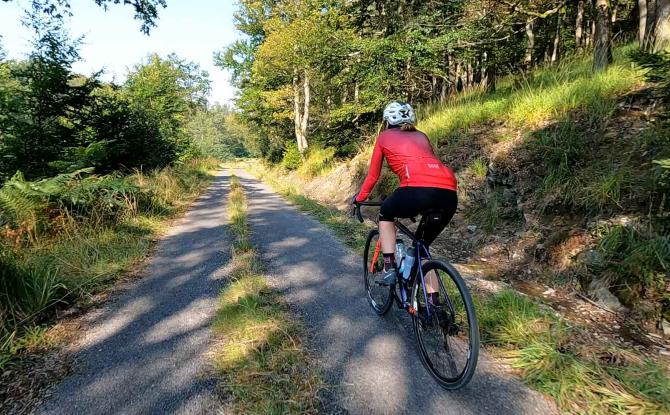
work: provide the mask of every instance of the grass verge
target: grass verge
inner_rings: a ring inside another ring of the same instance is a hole
[[[234,237],[231,281],[220,295],[220,303],[213,329],[222,340],[213,353],[214,363],[221,377],[221,382],[226,392],[232,397],[231,404],[234,413],[272,414],[287,413],[317,413],[319,406],[318,393],[322,386],[318,371],[303,342],[303,328],[276,292],[271,289],[262,273],[261,263],[249,238],[250,231],[247,221],[247,202],[243,189],[237,178],[233,176],[228,201],[230,224]]]
[[[364,249],[367,226],[353,220],[345,215],[338,209],[326,206],[302,194],[293,186],[277,179],[273,171],[268,170],[258,163],[246,163],[238,164],[238,167],[245,169],[260,180],[268,184],[278,193],[285,197],[303,211],[309,213],[320,222],[324,224],[338,237],[346,244],[361,253]]]
[[[175,216],[182,212],[210,184],[210,171],[219,165],[216,160],[193,160],[180,165],[149,173],[138,172],[128,176],[63,176],[39,182],[17,181],[0,189],[0,197],[5,203],[0,212],[0,325],[0,368],[11,365],[17,357],[50,348],[55,342],[48,330],[59,312],[74,304],[85,306],[93,296],[119,277],[135,269],[153,246],[157,237]]]
[[[529,386],[554,398],[562,412],[578,414],[664,414],[670,412],[670,380],[668,369],[645,358],[637,352],[613,347],[606,344],[593,344],[579,327],[572,326],[552,312],[544,309],[539,303],[514,291],[509,290],[496,293],[473,292],[483,343],[488,351],[512,367]],[[270,176],[262,175],[262,168],[251,169],[259,177],[330,229],[347,245],[361,252],[367,228],[338,210],[326,207],[279,183]]]

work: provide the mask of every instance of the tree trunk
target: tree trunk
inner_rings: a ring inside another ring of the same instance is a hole
[[[309,117],[311,93],[310,88],[310,80],[308,72],[305,69],[303,80],[303,102],[304,106],[301,123],[300,130],[301,128],[301,136],[303,141],[302,145],[302,149],[301,153],[307,150],[308,146],[307,137],[307,130]]]
[[[493,65],[489,65],[486,69],[486,75],[485,79],[486,85],[486,91],[491,92],[495,91],[496,87],[496,71],[494,66]]]
[[[448,88],[449,84],[448,78],[443,78],[442,81],[440,96],[440,103],[444,103],[446,100],[448,92]]]
[[[471,62],[468,62],[466,69],[466,75],[467,83],[468,87],[472,87],[474,82],[474,76],[473,67]]]
[[[614,25],[617,21],[617,4],[615,0],[611,0],[611,6],[610,4],[611,14],[611,18],[612,28]]]
[[[594,47],[593,46],[595,42],[596,24],[595,15],[594,18],[591,19],[590,28],[590,47]]]
[[[578,54],[583,54],[583,30],[584,4],[584,0],[579,0],[577,8],[577,13],[575,27],[575,41],[576,49]]]
[[[596,31],[594,41],[594,53],[593,70],[597,72],[606,69],[609,64],[612,60],[611,41],[611,19],[608,0],[596,0],[596,14],[595,18],[596,24]]]
[[[640,47],[642,48],[644,44],[645,38],[647,18],[647,0],[637,0],[638,8],[638,39]]]
[[[310,98],[309,83],[309,79],[306,72],[304,73],[303,86],[301,89],[299,76],[297,70],[295,70],[293,79],[294,107],[294,127],[297,146],[300,153],[303,154],[307,149],[307,143],[306,134],[309,111],[309,102]],[[301,103],[303,104],[301,109]]]
[[[552,54],[551,59],[551,65],[555,64],[558,60],[559,56],[560,32],[561,26],[561,13],[558,11],[557,15],[555,35],[554,37]]]
[[[452,93],[456,91],[457,91],[457,84],[458,80],[457,75],[457,70],[456,63],[453,57],[449,55],[449,70],[448,74],[449,82],[449,92]]]
[[[652,50],[654,43],[653,39],[654,37],[656,18],[656,11],[657,9],[656,4],[657,0],[647,0],[647,18],[645,28],[645,35],[643,45],[643,49],[648,50]]]
[[[462,69],[461,60],[456,63],[455,71],[456,87],[456,91],[462,91],[464,86],[463,84],[462,77]]]
[[[656,53],[663,51],[670,46],[670,0],[658,0],[657,4],[653,43],[651,47],[651,50]]]
[[[293,91],[294,97],[293,96],[294,107],[294,129],[296,140],[297,146],[300,153],[304,151],[302,147],[303,140],[301,136],[301,117],[300,106],[301,102],[299,82],[297,71],[298,70],[294,70],[293,83]]]
[[[526,35],[527,39],[527,43],[526,52],[524,60],[524,64],[526,68],[530,68],[533,64],[535,43],[534,26],[534,20],[529,16],[526,21],[525,30]]]

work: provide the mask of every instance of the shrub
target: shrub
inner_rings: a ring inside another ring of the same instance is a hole
[[[311,148],[306,158],[302,164],[298,169],[299,174],[306,177],[314,177],[324,172],[333,165],[336,149],[328,147],[330,148]]]
[[[90,175],[91,169],[75,172],[37,181],[28,181],[18,173],[0,189],[0,367],[24,347],[24,337],[29,335],[34,326],[50,318],[55,307],[70,304],[82,297],[87,297],[125,270],[128,265],[142,256],[150,245],[153,231],[160,229],[161,218],[187,205],[207,181],[207,171],[217,167],[217,161],[207,159],[186,161],[179,165],[158,170],[147,174],[140,172],[125,177],[114,174],[100,176]]]
[[[283,155],[282,164],[283,168],[287,170],[297,170],[301,166],[303,161],[300,153],[298,150],[296,143],[290,142],[286,147]]]

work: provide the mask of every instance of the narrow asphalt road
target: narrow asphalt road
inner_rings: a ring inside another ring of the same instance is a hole
[[[207,375],[208,368],[205,354],[210,346],[210,325],[216,309],[216,298],[223,282],[229,249],[224,224],[227,220],[225,206],[229,177],[221,173],[215,179],[207,193],[197,200],[190,210],[160,243],[156,254],[146,269],[146,277],[132,283],[102,308],[88,317],[90,327],[76,346],[74,372],[54,389],[49,400],[35,412],[42,414],[207,414],[218,412],[219,405],[213,391],[216,382]]]
[[[424,369],[420,361],[408,318],[395,309],[383,318],[376,316],[368,306],[361,281],[361,258],[344,246],[323,226],[285,201],[266,186],[242,172],[238,172],[249,199],[249,218],[255,244],[262,253],[272,283],[301,313],[308,327],[312,344],[316,351],[330,388],[324,396],[326,410],[331,413],[372,414],[539,414],[556,413],[554,404],[508,375],[486,355],[482,356],[473,380],[466,388],[453,393],[442,390]]]

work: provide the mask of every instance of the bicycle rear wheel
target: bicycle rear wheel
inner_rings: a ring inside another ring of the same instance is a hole
[[[372,230],[368,235],[366,242],[364,254],[364,283],[369,304],[378,315],[383,315],[387,313],[391,306],[393,301],[392,294],[393,287],[386,286],[381,284],[383,276],[383,256],[381,249],[378,230]]]
[[[440,281],[439,306],[429,304],[430,314],[427,309],[425,288],[421,283],[421,278],[417,275],[412,291],[412,304],[416,311],[413,315],[413,327],[420,350],[422,362],[425,367],[443,388],[450,390],[460,389],[468,383],[474,374],[478,358],[480,343],[478,325],[471,296],[460,274],[449,264],[442,261],[431,260],[424,263],[422,269],[425,280],[430,272],[436,272]]]

